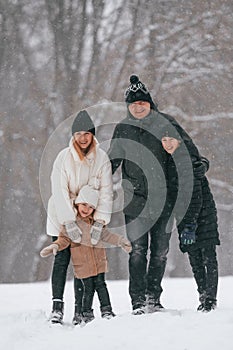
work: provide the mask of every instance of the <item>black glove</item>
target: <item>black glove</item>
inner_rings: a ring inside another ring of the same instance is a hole
[[[200,160],[198,160],[193,163],[193,167],[194,175],[196,178],[200,179],[204,177],[206,172],[208,171],[209,167],[209,162],[207,158],[203,157],[201,157]]]
[[[191,224],[186,224],[184,228],[180,235],[180,241],[182,245],[190,245],[194,243],[195,243],[196,239],[196,235],[195,234],[197,225],[193,223]]]

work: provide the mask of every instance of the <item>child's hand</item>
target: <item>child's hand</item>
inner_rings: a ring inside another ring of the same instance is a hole
[[[129,239],[123,238],[120,240],[120,245],[123,250],[128,253],[130,253],[132,251],[132,247],[130,241],[127,240]]]
[[[54,243],[42,249],[40,253],[40,256],[44,258],[45,257],[47,257],[53,254],[55,256],[57,254],[58,248],[59,248],[57,244]]]

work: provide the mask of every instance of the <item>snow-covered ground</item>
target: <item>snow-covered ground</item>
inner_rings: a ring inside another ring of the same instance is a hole
[[[102,350],[120,350],[124,349],[143,350],[153,349],[162,350],[232,350],[233,337],[232,333],[233,327],[233,277],[222,277],[219,282],[218,309],[207,314],[197,312],[198,301],[195,283],[192,279],[164,279],[163,284],[164,289],[162,302],[170,311],[136,316],[132,315],[128,293],[128,281],[107,281],[111,297],[113,308],[117,316],[111,320],[104,320],[100,318],[98,299],[95,297],[94,306],[96,319],[82,328],[72,326],[71,322],[73,314],[73,285],[71,280],[67,282],[65,294],[65,310],[64,325],[51,325],[47,320],[51,307],[50,282],[27,284],[0,284],[0,327],[1,331],[0,350],[45,350],[49,349],[62,350],[85,350],[89,349]]]

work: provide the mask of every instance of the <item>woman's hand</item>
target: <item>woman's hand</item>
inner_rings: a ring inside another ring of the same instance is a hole
[[[91,228],[90,233],[91,237],[91,241],[92,245],[96,245],[99,241],[102,233],[103,225],[104,227],[104,222],[102,221],[95,221]]]
[[[82,238],[82,232],[80,228],[79,227],[76,222],[71,221],[64,224],[66,231],[67,234],[69,238],[70,238],[72,242],[76,243],[80,243]]]

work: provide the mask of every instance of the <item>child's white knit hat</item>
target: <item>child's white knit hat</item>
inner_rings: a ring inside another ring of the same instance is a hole
[[[88,185],[86,185],[82,187],[79,192],[78,195],[75,200],[75,204],[84,203],[86,203],[95,209],[96,209],[98,203],[99,195],[99,191],[93,188]]]

